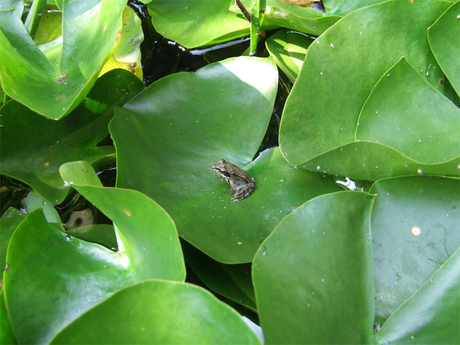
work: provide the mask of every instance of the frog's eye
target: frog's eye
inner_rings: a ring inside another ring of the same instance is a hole
[[[218,163],[222,164],[227,162],[223,159],[221,159],[221,161],[220,159]]]

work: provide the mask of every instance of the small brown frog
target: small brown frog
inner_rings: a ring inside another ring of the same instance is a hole
[[[249,176],[246,172],[235,165],[222,159],[216,164],[212,168],[216,173],[220,177],[224,178],[230,185],[231,189],[225,193],[230,194],[234,194],[234,199],[230,202],[237,202],[251,195],[255,189],[255,179]]]

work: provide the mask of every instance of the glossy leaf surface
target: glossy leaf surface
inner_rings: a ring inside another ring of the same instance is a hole
[[[267,344],[317,344],[352,343],[363,344],[368,343],[372,333],[374,314],[372,256],[370,224],[370,214],[373,197],[367,194],[358,192],[341,192],[320,196],[302,205],[284,219],[261,246],[253,262],[253,276],[261,323]]]
[[[3,287],[3,272],[6,268],[6,259],[8,246],[11,238],[18,225],[23,221],[25,217],[20,211],[11,208],[5,212],[1,219],[0,226],[0,257],[1,279],[1,287]]]
[[[115,222],[117,229],[118,244],[120,251],[116,253],[96,244],[86,242],[65,234],[60,227],[47,222],[41,210],[34,211],[19,225],[10,242],[7,259],[9,269],[5,273],[5,292],[8,311],[12,326],[19,343],[44,343],[50,340],[56,333],[73,320],[120,288],[142,280],[155,278],[164,279],[183,280],[185,273],[180,248],[174,226],[168,215],[155,203],[140,193],[133,191],[84,186],[81,192]],[[78,164],[89,174],[95,174],[90,164]],[[65,179],[72,180],[72,172],[63,166]],[[75,179],[76,188],[78,183],[83,181]]]
[[[458,344],[460,340],[459,326],[460,322],[460,300],[459,296],[460,286],[460,249],[457,249],[435,274],[404,304],[390,317],[375,336],[375,343],[382,344],[418,344],[422,345],[433,344]]]
[[[102,75],[113,69],[119,68],[129,70],[142,80],[143,74],[141,66],[141,55],[140,46],[143,41],[144,37],[141,25],[141,21],[134,11],[134,10],[127,6],[123,11],[122,16],[122,26],[120,42],[113,54],[108,60],[102,69],[100,73]]]
[[[0,343],[3,344],[15,344],[17,343],[9,320],[6,308],[4,296],[4,290],[1,290],[0,293]]]
[[[226,263],[237,263],[250,262],[259,245],[285,215],[310,198],[321,194],[341,189],[330,179],[288,166],[276,148],[249,165],[259,146],[266,129],[272,110],[276,87],[275,67],[271,60],[251,58],[236,58],[208,66],[195,73],[181,73],[163,79],[153,84],[144,92],[123,107],[115,110],[116,114],[109,127],[117,148],[118,173],[116,186],[139,190],[158,202],[173,218],[182,238],[186,240],[216,260]],[[237,203],[229,203],[233,198],[224,192],[230,189],[225,181],[217,180],[211,167],[222,158],[239,166],[256,179],[256,191],[247,198]]]
[[[303,63],[308,47],[313,41],[313,39],[298,32],[287,30],[280,30],[273,35],[266,41],[267,49],[276,62],[280,69],[284,72],[291,82],[295,82]]]
[[[15,14],[13,10],[0,11],[0,47],[2,51],[0,62],[0,76],[4,90],[9,96],[40,114],[52,119],[58,119],[70,113],[83,99],[88,93],[95,82],[102,66],[117,44],[117,33],[121,28],[121,14],[127,2],[122,0],[112,1],[103,0],[90,2],[70,1],[63,2],[62,44],[58,44],[55,50],[43,52],[32,40],[20,19]]]
[[[447,176],[459,176],[460,172],[458,168],[460,164],[460,158],[455,158],[444,163],[434,164],[425,164],[413,161],[397,151],[379,143],[365,142],[353,142],[339,147],[305,163],[299,166],[308,169],[322,171],[325,173],[335,173],[341,176],[351,176],[355,179],[373,181],[391,176],[397,176],[438,175],[442,172]]]
[[[80,159],[84,159],[90,162],[94,162],[114,152],[113,146],[96,146],[100,141],[108,135],[107,125],[113,114],[111,108],[116,104],[122,104],[142,89],[143,85],[140,80],[127,71],[118,70],[108,73],[99,79],[89,94],[71,115],[59,121],[50,121],[40,116],[15,101],[10,101],[2,107],[2,120],[1,134],[2,138],[1,173],[25,182],[52,203],[58,203],[63,200],[67,190],[58,170],[63,163]]]
[[[352,1],[332,0],[323,0],[323,5],[327,14],[332,15],[339,15],[344,16],[351,12],[360,8],[380,3],[386,0],[356,0]]]
[[[187,48],[192,48],[205,45],[214,44],[244,36],[249,34],[249,24],[242,14],[238,15],[229,11],[230,2],[225,0],[211,1],[180,0],[170,1],[152,0],[148,5],[154,27],[160,34],[174,41]]]
[[[459,231],[460,217],[460,181],[437,177],[406,177],[402,178],[380,180],[375,183],[370,192],[377,195],[372,212],[372,232],[375,280],[376,312],[376,322],[381,323],[393,314],[397,308],[414,294],[460,246],[460,235]]]
[[[242,344],[261,344],[255,333],[246,325],[235,311],[218,300],[208,292],[198,287],[188,284],[165,281],[146,281],[121,290],[82,316],[71,324],[53,339],[52,344],[80,344],[84,343],[105,344]]]
[[[403,174],[404,164],[417,164],[414,158],[406,157],[404,152],[398,158],[393,148],[363,143],[355,143],[355,133],[360,112],[367,99],[375,97],[380,106],[385,103],[386,107],[394,106],[392,117],[398,116],[398,104],[400,99],[393,99],[390,103],[373,93],[374,87],[403,56],[414,68],[418,74],[418,78],[422,78],[443,94],[454,100],[458,97],[442,75],[440,68],[430,50],[425,30],[448,8],[449,3],[441,1],[421,2],[388,1],[384,3],[363,8],[350,13],[316,40],[309,50],[298,79],[286,104],[280,130],[280,144],[283,155],[291,164],[300,164],[315,159],[314,166],[320,166],[319,170],[340,174],[346,169],[349,177],[362,178],[362,174],[354,171],[364,166],[367,174],[379,178],[394,174]],[[359,151],[353,165],[347,163],[348,155],[340,154],[337,150],[344,148],[353,144]],[[420,100],[420,106],[430,106],[431,102],[442,96],[433,89],[430,98]],[[451,173],[448,162],[436,168],[438,174]],[[416,134],[419,126],[428,128],[430,124],[423,122],[412,129]],[[398,170],[382,169],[390,164],[394,164]],[[405,87],[410,91],[413,86],[411,82],[405,81]],[[418,108],[413,106],[405,112],[418,112]],[[422,97],[417,87],[413,94]],[[438,110],[429,116],[437,117]],[[377,160],[377,164],[370,164],[373,160]],[[449,107],[447,99],[443,104]],[[327,157],[331,153],[335,157]]]
[[[460,94],[460,59],[452,58],[457,55],[460,50],[460,40],[457,39],[460,35],[460,23],[459,19],[460,7],[460,2],[458,1],[447,9],[445,13],[428,29],[429,40],[431,48],[435,57],[443,71],[458,94]]]
[[[156,203],[144,195],[136,191],[116,188],[106,188],[93,183],[97,177],[91,165],[86,162],[74,162],[65,164],[59,169],[63,179],[70,184],[88,200],[109,218],[113,221],[118,241],[119,253],[128,255],[131,268],[140,276],[160,279],[183,280],[185,276],[185,270],[183,262],[182,253],[174,224],[168,214]]]
[[[426,164],[433,164],[445,162],[460,156],[460,141],[457,134],[460,133],[460,110],[446,98],[423,79],[403,58],[380,79],[365,104],[361,112],[356,129],[356,140],[376,142],[393,148],[412,160]]]
[[[342,17],[333,15],[331,16],[325,15],[323,11],[319,10],[318,4],[307,3],[303,6],[288,3],[281,0],[267,0],[264,16],[264,25],[266,30],[270,29],[274,26],[282,27],[305,33],[319,36],[331,26],[338,21]],[[242,1],[248,4],[249,8],[251,1]]]

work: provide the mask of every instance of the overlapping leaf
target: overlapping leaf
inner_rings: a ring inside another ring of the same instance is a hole
[[[298,32],[287,30],[280,30],[272,36],[266,41],[267,49],[276,62],[280,69],[284,72],[291,82],[295,82],[303,63],[308,47],[313,41],[313,39]]]
[[[64,163],[80,159],[84,159],[92,163],[114,152],[113,146],[100,146],[96,145],[109,134],[107,126],[113,114],[111,108],[116,104],[122,104],[143,89],[143,85],[141,81],[130,73],[122,70],[118,70],[108,73],[99,79],[89,94],[71,115],[59,121],[50,121],[40,116],[15,101],[10,101],[1,108],[2,120],[1,134],[2,138],[1,173],[22,181],[28,184],[52,203],[58,203],[62,201],[67,191],[57,169]]]
[[[85,343],[104,344],[215,344],[261,344],[255,333],[247,326],[236,312],[206,291],[196,286],[177,282],[159,281],[152,280],[140,283],[126,288],[118,292],[88,312],[71,324],[53,339],[51,344],[81,344]]]
[[[319,9],[318,4],[314,4],[313,2],[304,4],[304,6],[299,6],[299,4],[291,4],[278,0],[267,0],[264,15],[264,23],[265,29],[270,29],[274,26],[288,28],[293,30],[315,35],[320,35],[336,22],[342,17],[334,15],[327,15]],[[243,1],[250,9],[251,5],[251,1]]]
[[[89,2],[73,1],[67,1],[63,3],[63,13],[62,40],[56,43],[54,50],[41,50],[33,41],[20,19],[13,10],[5,9],[0,11],[0,48],[3,52],[0,56],[0,76],[3,88],[9,96],[40,114],[53,119],[58,119],[70,113],[83,99],[88,93],[95,82],[102,66],[118,43],[117,33],[121,28],[121,15],[127,1],[102,0]]]
[[[109,127],[117,148],[118,175],[117,186],[139,190],[152,198],[165,208],[175,221],[179,234],[186,240],[216,260],[227,263],[237,263],[250,262],[259,245],[281,219],[304,201],[321,194],[340,189],[331,178],[296,168],[287,164],[277,149],[270,151],[254,162],[250,163],[258,148],[265,132],[273,107],[277,83],[276,68],[271,60],[243,57],[210,65],[193,74],[183,73],[170,76],[160,80],[123,107],[115,110],[116,114]],[[239,202],[229,204],[232,198],[224,193],[230,188],[225,181],[216,180],[211,167],[223,158],[243,168],[256,180],[256,191],[249,197]]]
[[[436,177],[406,177],[402,178],[380,180],[375,183],[370,192],[377,195],[372,214],[372,230],[375,282],[375,288],[376,322],[380,324],[393,314],[398,307],[418,290],[460,246],[459,226],[460,222],[460,184],[458,180]]]
[[[107,73],[110,70],[117,68],[125,69],[130,71],[141,79],[142,79],[143,73],[141,66],[141,55],[140,46],[144,38],[144,36],[141,25],[141,20],[130,7],[126,7],[123,12],[122,16],[123,22],[123,27],[121,31],[121,36],[119,44],[113,54],[101,70],[101,74]]]
[[[261,323],[267,344],[324,344],[345,343],[366,344],[371,340],[374,314],[372,258],[370,223],[370,214],[373,198],[369,194],[357,192],[341,192],[321,196],[305,203],[284,219],[262,245],[259,249],[253,263],[253,276]]]
[[[61,227],[47,222],[41,210],[37,210],[28,215],[15,232],[10,242],[7,259],[8,268],[5,272],[5,292],[8,314],[15,334],[19,343],[46,343],[58,332],[69,323],[120,288],[142,280],[155,278],[159,279],[184,280],[185,272],[179,243],[173,222],[167,214],[154,202],[136,191],[124,190],[92,185],[97,178],[89,163],[65,164],[62,169],[63,177],[70,182],[89,200],[115,222],[120,251],[116,253],[96,244],[86,242],[70,236],[63,232]]]
[[[408,175],[428,171],[441,175],[451,174],[457,176],[460,171],[451,168],[458,165],[458,156],[455,150],[456,127],[441,131],[442,122],[435,129],[439,133],[448,133],[442,140],[451,142],[449,152],[440,160],[418,160],[423,154],[413,154],[415,150],[423,151],[423,145],[410,145],[412,152],[401,152],[401,146],[394,147],[389,144],[356,142],[355,133],[360,113],[366,101],[388,108],[388,119],[394,121],[401,118],[399,105],[411,92],[418,103],[403,111],[413,117],[423,108],[427,107],[423,121],[412,124],[410,138],[397,138],[405,143],[417,136],[419,128],[429,128],[441,113],[447,112],[448,124],[458,122],[458,110],[450,102],[458,99],[433,56],[430,52],[425,30],[448,8],[450,3],[439,1],[411,3],[398,1],[389,1],[384,3],[360,9],[349,14],[332,27],[310,47],[297,82],[286,104],[280,131],[280,145],[284,157],[293,164],[304,164],[307,168],[339,174],[361,179],[371,177],[375,179],[395,175]],[[385,98],[384,76],[392,73],[391,68],[404,56],[417,72],[410,80],[396,81],[386,88],[397,87],[405,92],[398,98],[396,94],[390,101]],[[423,143],[428,140],[425,131],[420,139]],[[386,130],[396,134],[397,129],[388,126]],[[444,99],[440,93],[446,95],[451,101]],[[421,78],[432,85],[423,84]],[[434,104],[443,109],[435,108]]]
[[[384,344],[452,344],[458,344],[460,340],[459,326],[460,322],[460,301],[459,297],[460,283],[460,249],[457,249],[435,274],[404,304],[394,313],[382,327],[381,331],[375,335],[375,343]]]
[[[455,58],[460,50],[460,40],[457,39],[460,35],[460,22],[458,16],[460,12],[460,2],[458,1],[450,7],[446,11],[428,30],[430,46],[436,59],[452,85],[458,94],[460,94],[460,59]]]
[[[460,110],[440,93],[420,77],[407,61],[403,58],[385,74],[377,84],[361,112],[356,130],[356,140],[381,143],[402,153],[411,160],[426,164],[439,164],[453,159],[460,156],[460,141],[457,134],[460,133]]]
[[[165,1],[153,0],[148,3],[149,9],[155,29],[162,35],[180,44],[187,48],[192,48],[205,45],[214,44],[233,39],[249,34],[249,24],[242,14],[238,15],[229,11],[230,1],[203,1],[187,0]]]

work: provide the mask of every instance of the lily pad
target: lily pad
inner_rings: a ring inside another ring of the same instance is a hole
[[[120,42],[112,55],[101,70],[100,75],[102,75],[113,69],[120,68],[128,70],[135,74],[140,79],[142,79],[143,73],[141,66],[141,55],[140,46],[143,41],[144,37],[141,25],[141,20],[130,7],[126,6],[122,15],[122,26]]]
[[[57,211],[54,207],[52,203],[49,202],[40,195],[34,191],[32,191],[22,201],[25,207],[24,212],[30,213],[34,211],[39,208],[43,210],[44,215],[48,222],[53,223],[60,224],[62,223],[59,215]]]
[[[3,289],[3,272],[6,267],[6,259],[8,246],[11,238],[18,225],[26,218],[20,211],[10,208],[5,213],[1,218],[0,239],[0,261],[1,277],[0,284]]]
[[[82,344],[86,343],[103,344],[257,344],[262,344],[257,336],[244,322],[236,312],[203,289],[193,285],[175,282],[151,280],[143,282],[123,289],[80,317],[67,327],[52,340],[51,344]]]
[[[458,249],[420,289],[390,317],[375,336],[375,343],[382,344],[433,344],[458,344],[460,340],[459,326],[460,322],[460,301],[459,297],[460,283],[460,249]]]
[[[442,173],[446,176],[460,176],[460,158],[455,158],[445,163],[433,164],[424,164],[414,161],[409,158],[404,156],[399,152],[385,145],[379,143],[365,142],[353,142],[339,147],[324,154],[301,165],[304,169],[321,171],[325,173],[334,173],[341,176],[353,176],[353,179],[373,181],[391,176],[438,175]]]
[[[185,275],[180,246],[172,220],[159,206],[145,196],[135,191],[84,185],[67,167],[78,165],[88,175],[96,175],[89,164],[73,163],[62,167],[64,177],[70,181],[75,177],[75,188],[113,220],[116,226],[119,252],[114,252],[101,246],[78,239],[64,233],[62,227],[47,222],[41,210],[37,210],[29,214],[16,230],[10,242],[7,259],[8,269],[4,272],[6,304],[12,327],[19,343],[46,343],[65,326],[120,288],[142,280],[155,278],[162,279],[183,280]]]
[[[192,48],[207,45],[219,43],[244,36],[249,34],[249,24],[242,14],[238,15],[229,11],[230,1],[206,1],[186,0],[164,1],[154,0],[148,3],[149,11],[152,18],[152,22],[156,30],[162,35],[174,41],[187,48]]]
[[[11,324],[9,320],[4,297],[4,290],[1,290],[0,293],[0,343],[3,344],[17,344],[17,342],[12,329]]]
[[[46,10],[42,15],[41,21],[34,38],[34,42],[39,46],[43,44],[54,40],[58,38],[62,35],[62,12],[56,11]]]
[[[82,101],[96,81],[100,70],[117,45],[117,34],[121,27],[121,18],[126,2],[121,0],[101,0],[88,2],[63,2],[62,44],[58,49],[61,53],[52,55],[52,59],[41,51],[35,44],[20,19],[15,13],[13,9],[0,11],[0,47],[2,51],[0,62],[0,76],[3,88],[10,97],[25,105],[36,112],[52,119],[58,119],[69,114]]]
[[[267,49],[272,57],[274,58],[279,68],[284,72],[291,82],[295,81],[303,64],[309,45],[315,40],[301,33],[285,29],[277,32],[266,41]]]
[[[351,12],[356,10],[360,8],[376,4],[384,2],[386,0],[356,0],[352,1],[332,0],[322,0],[323,5],[325,10],[328,15],[337,15],[344,16]]]
[[[446,76],[458,94],[460,94],[460,59],[455,58],[460,50],[460,41],[458,38],[460,35],[460,23],[459,19],[460,7],[460,2],[458,1],[446,10],[446,11],[432,26],[428,28],[428,35],[431,49]]]
[[[255,162],[250,163],[262,140],[272,112],[277,86],[277,74],[275,66],[271,59],[241,57],[210,65],[194,73],[180,73],[161,79],[124,106],[115,110],[115,115],[109,127],[116,145],[118,166],[117,186],[139,190],[158,202],[173,218],[181,237],[217,261],[230,264],[250,262],[259,245],[285,215],[310,198],[340,189],[331,178],[301,170],[287,164],[277,149],[269,151]],[[211,168],[221,159],[225,159],[245,170],[256,179],[256,188],[254,193],[240,202],[229,203],[233,198],[224,192],[230,188],[225,181],[217,180]]]
[[[413,295],[443,264],[460,246],[459,224],[460,218],[460,180],[437,177],[425,177],[421,176],[379,180],[375,183],[369,192],[377,195],[372,212],[372,230],[375,282],[375,290],[376,322],[380,324],[394,313],[396,309]]]
[[[383,3],[359,9],[350,13],[325,32],[311,45],[299,76],[285,107],[280,130],[280,144],[283,155],[292,164],[302,164],[332,150],[336,150],[355,141],[355,132],[360,112],[369,96],[373,97],[373,89],[384,74],[404,56],[422,78],[451,100],[459,99],[452,88],[442,75],[442,71],[431,53],[425,31],[447,8],[450,4],[443,1],[417,2],[397,1],[388,1]],[[328,167],[331,173],[338,173],[343,162],[339,161]],[[440,95],[433,89],[433,96],[422,101],[423,106],[427,106]],[[377,156],[376,152],[366,151],[367,156]],[[367,166],[366,155],[359,158]],[[382,163],[374,165],[379,167],[388,160],[383,156]],[[405,82],[406,88],[411,89],[412,83]],[[392,171],[384,171],[382,176],[388,176]],[[348,176],[357,178],[351,169]],[[417,112],[417,108],[413,106],[410,111]],[[391,104],[398,108],[393,99]],[[438,110],[431,116],[438,116]],[[444,174],[440,168],[437,173]],[[401,156],[398,163],[403,161]]]
[[[377,84],[365,104],[361,112],[356,129],[356,141],[372,141],[384,144],[397,150],[407,157],[415,161],[427,164],[433,164],[445,162],[460,156],[460,142],[458,134],[460,130],[460,109],[452,103],[428,83],[403,58],[386,73]]]
[[[117,70],[106,74],[98,80],[95,86],[84,100],[71,115],[59,121],[50,121],[40,116],[15,101],[10,101],[2,107],[2,154],[0,158],[1,164],[0,173],[17,179],[29,185],[49,201],[56,204],[63,200],[68,190],[59,174],[58,169],[63,163],[80,159],[85,159],[92,163],[97,161],[114,152],[114,146],[97,146],[98,143],[108,135],[108,123],[111,119],[113,114],[111,108],[117,104],[123,104],[144,88],[141,81],[129,72],[121,70]]]
[[[274,26],[282,27],[314,35],[320,35],[339,20],[342,16],[327,15],[321,11],[316,7],[311,6],[300,6],[286,3],[280,0],[267,0],[264,16],[264,29],[270,29]]]
[[[372,257],[370,225],[370,216],[373,197],[369,194],[358,192],[340,192],[321,196],[306,202],[285,218],[280,223],[259,249],[253,263],[253,276],[261,324],[267,344],[367,344],[372,335],[374,314]]]

